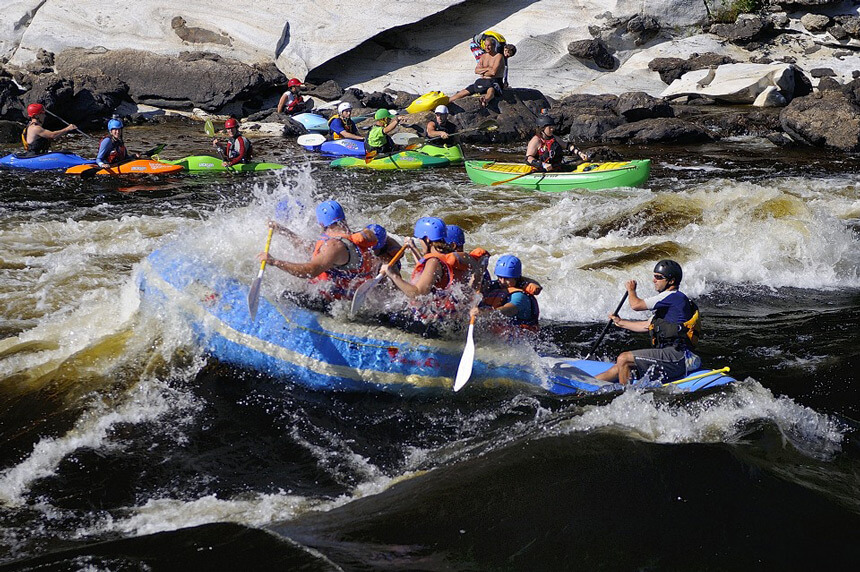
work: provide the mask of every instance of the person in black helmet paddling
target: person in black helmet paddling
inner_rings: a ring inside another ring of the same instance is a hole
[[[526,163],[533,167],[538,171],[544,172],[569,170],[563,161],[565,151],[575,154],[584,161],[588,161],[588,156],[573,145],[564,142],[555,136],[555,120],[549,115],[543,114],[537,117],[536,133],[528,143],[526,154]]]
[[[622,352],[618,357],[615,364],[608,370],[596,376],[600,380],[627,384],[634,368],[640,377],[647,374],[651,380],[665,383],[682,378],[699,367],[702,361],[693,351],[700,333],[698,308],[687,296],[678,290],[683,276],[681,266],[673,260],[660,260],[653,270],[653,283],[658,294],[644,299],[639,297],[636,292],[637,284],[635,280],[630,280],[625,283],[631,309],[639,311],[653,311],[652,319],[640,321],[625,320],[614,314],[608,316],[616,326],[635,332],[650,332],[653,348]]]

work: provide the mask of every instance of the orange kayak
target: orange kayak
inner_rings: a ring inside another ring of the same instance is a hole
[[[115,167],[100,170],[96,164],[89,164],[79,165],[68,168],[65,172],[67,174],[85,174],[108,175],[131,174],[165,174],[179,171],[184,168],[180,165],[172,165],[153,160],[142,159],[127,162]]]

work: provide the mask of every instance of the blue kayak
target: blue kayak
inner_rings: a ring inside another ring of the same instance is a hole
[[[4,157],[0,158],[0,166],[18,169],[41,170],[67,169],[76,166],[90,163],[94,160],[84,158],[71,153],[52,152],[43,154],[29,156],[22,154],[10,154]]]
[[[288,301],[260,298],[256,320],[252,321],[248,312],[249,280],[239,281],[225,275],[213,266],[187,256],[182,247],[169,245],[152,253],[141,265],[137,279],[142,293],[143,307],[150,306],[155,312],[166,306],[189,321],[205,351],[219,361],[290,380],[315,389],[361,391],[379,389],[400,392],[418,387],[451,390],[464,346],[464,340],[429,339],[391,327],[346,321],[300,307]],[[622,386],[597,380],[593,376],[611,367],[612,363],[538,356],[530,349],[521,351],[495,339],[480,342],[469,386],[516,387],[562,395],[618,391]],[[698,370],[683,380],[668,384],[681,391],[694,391],[735,382],[721,370]]]
[[[361,157],[365,157],[367,153],[364,142],[350,139],[338,139],[340,140],[327,141],[319,147],[319,151],[324,155],[336,157],[344,156]]]
[[[292,116],[292,119],[302,124],[308,132],[314,132],[327,133],[329,130],[328,120],[324,117],[320,115],[311,113],[301,113]]]

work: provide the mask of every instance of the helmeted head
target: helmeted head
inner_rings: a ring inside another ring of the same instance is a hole
[[[352,104],[348,102],[343,102],[338,105],[337,110],[339,114],[341,114],[347,111],[351,112],[352,108]]]
[[[319,204],[316,208],[316,216],[319,224],[325,228],[337,223],[345,220],[345,214],[340,204],[334,200],[328,200]]]
[[[27,110],[28,117],[31,118],[35,117],[45,112],[45,107],[41,104],[37,103],[33,103],[28,105]]]
[[[457,248],[462,248],[465,243],[465,234],[462,228],[456,225],[450,224],[452,225],[446,225],[446,242],[453,245]]]
[[[385,228],[377,224],[369,224],[366,228],[371,230],[376,237],[377,242],[373,249],[377,253],[381,251],[385,247],[387,240],[387,232]]]
[[[225,122],[224,126],[226,130],[227,129],[238,128],[239,124],[237,120],[234,118],[228,118]]]
[[[449,115],[449,110],[447,106],[445,105],[440,105],[435,108],[434,113],[437,115],[445,116]]]
[[[392,116],[388,109],[384,109],[379,109],[375,112],[374,117],[375,120],[389,120]]]
[[[299,79],[295,78],[291,78],[290,80],[289,78],[288,85],[287,83],[288,88],[298,87],[302,85],[302,83]]]
[[[122,130],[124,127],[123,122],[118,119],[114,118],[108,121],[107,126],[108,131],[118,130]]]
[[[413,234],[415,238],[422,239],[426,239],[431,242],[447,242],[447,231],[445,223],[440,218],[434,217],[423,217],[416,222]]]
[[[661,282],[664,278],[666,281],[666,287],[672,285],[678,288],[683,278],[682,268],[677,262],[667,259],[658,261],[653,270],[655,283]]]
[[[542,129],[549,126],[555,127],[556,123],[553,117],[547,114],[543,114],[538,117],[536,124],[538,128]]]
[[[507,254],[500,257],[496,263],[494,273],[499,278],[520,278],[522,275],[522,265],[520,259],[513,255]]]

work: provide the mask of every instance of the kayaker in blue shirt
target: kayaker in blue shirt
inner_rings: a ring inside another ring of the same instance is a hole
[[[28,155],[35,155],[49,152],[51,143],[55,139],[69,132],[78,129],[75,125],[71,124],[62,129],[55,131],[47,130],[42,126],[46,117],[46,111],[43,105],[38,103],[29,104],[27,110],[29,121],[22,135],[22,140],[25,150]]]
[[[100,143],[98,153],[96,157],[96,162],[100,167],[105,168],[112,167],[124,162],[130,158],[126,148],[122,137],[124,126],[121,120],[115,118],[110,120],[107,125],[109,135],[103,138]],[[130,157],[137,158],[140,156],[135,154]]]
[[[509,253],[500,257],[496,264],[495,269],[497,280],[495,287],[486,294],[479,305],[471,310],[471,315],[476,317],[481,314],[497,312],[506,317],[505,326],[515,326],[514,331],[507,327],[501,330],[508,334],[520,329],[537,332],[540,311],[534,290],[527,288],[522,275],[522,264],[519,258]]]
[[[683,378],[690,372],[700,368],[701,359],[692,351],[699,338],[699,312],[695,304],[684,294],[678,290],[683,276],[681,265],[672,260],[660,260],[653,270],[653,283],[658,294],[642,300],[636,293],[637,284],[635,280],[628,280],[626,284],[630,307],[638,311],[650,310],[654,312],[652,319],[643,321],[625,320],[614,314],[609,316],[616,326],[635,332],[651,332],[653,348],[623,352],[609,370],[596,376],[600,380],[628,384],[634,367],[641,378],[647,373],[651,381],[664,383]]]
[[[329,119],[328,124],[334,140],[341,139],[350,139],[359,141],[363,141],[364,137],[358,134],[358,128],[351,118],[352,106],[349,102],[343,102],[338,105],[338,112]]]

